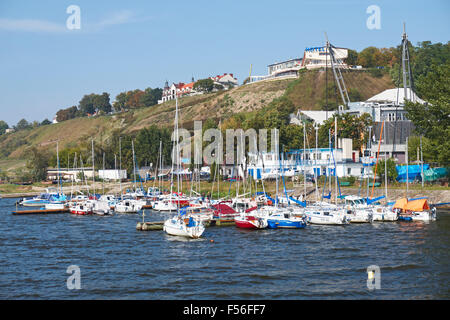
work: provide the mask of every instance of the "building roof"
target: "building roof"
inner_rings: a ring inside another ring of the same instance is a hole
[[[279,62],[274,63],[267,66],[268,67],[281,64],[284,63],[294,61],[301,61],[304,59],[302,58],[295,58],[291,59]]]
[[[318,124],[321,125],[327,120],[327,115],[329,119],[330,118],[337,112],[335,111],[314,111],[302,110],[298,110],[307,117],[311,119]]]
[[[389,102],[401,104],[404,104],[404,88],[395,88],[393,89],[388,89],[368,99],[367,101],[378,102]],[[414,97],[410,100],[423,104],[426,102],[425,101],[419,98],[415,92],[408,88],[407,89],[409,98],[410,97]]]
[[[195,83],[196,82],[190,82],[192,83],[185,84],[178,89],[182,89],[180,90],[190,88],[192,89]]]

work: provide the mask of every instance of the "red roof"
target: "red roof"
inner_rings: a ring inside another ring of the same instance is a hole
[[[192,89],[194,85],[194,82],[192,82],[184,85],[180,88],[181,90],[184,89],[190,88]]]

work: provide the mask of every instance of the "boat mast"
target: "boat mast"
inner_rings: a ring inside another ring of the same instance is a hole
[[[303,201],[306,201],[306,192],[307,194],[306,187],[306,122],[303,122],[303,136],[304,134],[303,144],[304,150],[303,148],[303,153],[304,177],[304,194]]]
[[[315,136],[316,143],[315,162],[314,177],[315,181],[316,197],[316,201],[319,201],[319,194],[317,182],[317,169],[318,147],[318,130],[319,128],[317,124],[315,126],[316,138]]]
[[[92,148],[92,168],[93,184],[93,195],[95,199],[95,170],[94,153],[94,141],[93,138],[91,142]]]
[[[335,202],[337,206],[337,196],[338,192],[337,175],[337,169],[336,164],[334,169],[335,177]],[[335,144],[336,153],[338,148],[337,133],[337,115],[335,118]],[[334,156],[333,157],[335,160]]]
[[[331,127],[329,130],[329,153],[330,151],[328,166],[329,164],[328,172],[329,170],[329,189],[330,195],[332,190],[331,185],[332,181],[331,168],[331,159],[332,153],[331,136]],[[330,204],[331,202],[331,196],[330,198]]]
[[[388,201],[388,190],[387,185],[388,181],[387,170],[387,149],[385,149],[385,183],[385,190],[386,204]],[[384,137],[385,145],[387,144],[386,129],[386,125],[384,128]]]
[[[56,141],[57,157],[57,163],[58,167],[57,174],[58,185],[58,189],[60,189],[60,171],[59,154],[59,146],[58,141]],[[62,191],[61,189],[61,193],[62,195]]]
[[[104,196],[105,192],[104,186],[105,174],[105,152],[103,152],[103,172],[102,187],[103,190],[102,191]]]
[[[420,159],[421,163],[421,175],[422,185],[422,189],[424,186],[424,175],[423,164],[424,164],[423,160],[423,156],[422,141],[422,136],[420,136],[420,153],[421,161]]]
[[[134,145],[134,141],[132,138],[132,146],[133,162],[133,170],[134,182],[133,186],[134,184],[134,192],[136,192],[136,165],[135,158]]]
[[[275,128],[275,146],[276,158],[277,164],[279,161],[278,143],[278,139],[277,132],[278,134],[278,129]],[[278,208],[278,200],[279,202],[278,195],[278,174],[276,174],[276,208]]]
[[[408,137],[406,137],[406,198],[408,198],[409,181],[408,172],[408,164],[409,160],[408,155]]]
[[[118,176],[119,180],[120,191],[119,189],[121,200],[123,200],[122,191],[122,186],[121,181],[122,183],[121,170],[122,170],[121,167],[121,137],[119,137],[119,178]]]

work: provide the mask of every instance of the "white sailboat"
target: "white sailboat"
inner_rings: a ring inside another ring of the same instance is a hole
[[[163,229],[168,235],[187,237],[195,239],[199,238],[203,233],[205,229],[200,219],[194,219],[194,217],[184,218],[180,214],[165,221]]]
[[[182,214],[179,210],[180,201],[172,201],[172,183],[171,186],[169,202],[164,202],[168,206],[176,204],[177,214],[171,218],[168,219],[164,222],[163,229],[167,234],[175,236],[181,236],[196,239],[200,237],[204,233],[205,228],[200,217],[187,214],[185,210]],[[180,170],[180,152],[178,138],[178,99],[176,96],[175,125],[174,123],[175,131],[175,135],[172,162],[172,178],[173,176],[173,166],[176,156],[177,172],[177,184],[178,190],[177,195],[180,196],[180,176],[179,178]]]

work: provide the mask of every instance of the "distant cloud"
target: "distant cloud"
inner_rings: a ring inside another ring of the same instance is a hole
[[[45,20],[27,19],[14,19],[0,18],[0,30],[43,33],[62,33],[71,31],[66,28],[65,22],[60,24]],[[148,19],[137,19],[134,13],[129,10],[122,10],[124,11],[115,12],[110,14],[99,21],[90,24],[88,23],[83,23],[83,11],[81,11],[81,31],[93,32],[103,30],[111,26],[143,21]]]
[[[127,23],[132,22],[134,17],[134,13],[133,12],[128,10],[124,10],[124,11],[114,13],[99,22],[94,25],[97,27],[102,28],[113,25],[123,24]]]
[[[59,33],[67,31],[65,24],[58,24],[51,22],[42,20],[26,19],[10,19],[0,18],[0,30],[14,31],[33,32]]]

